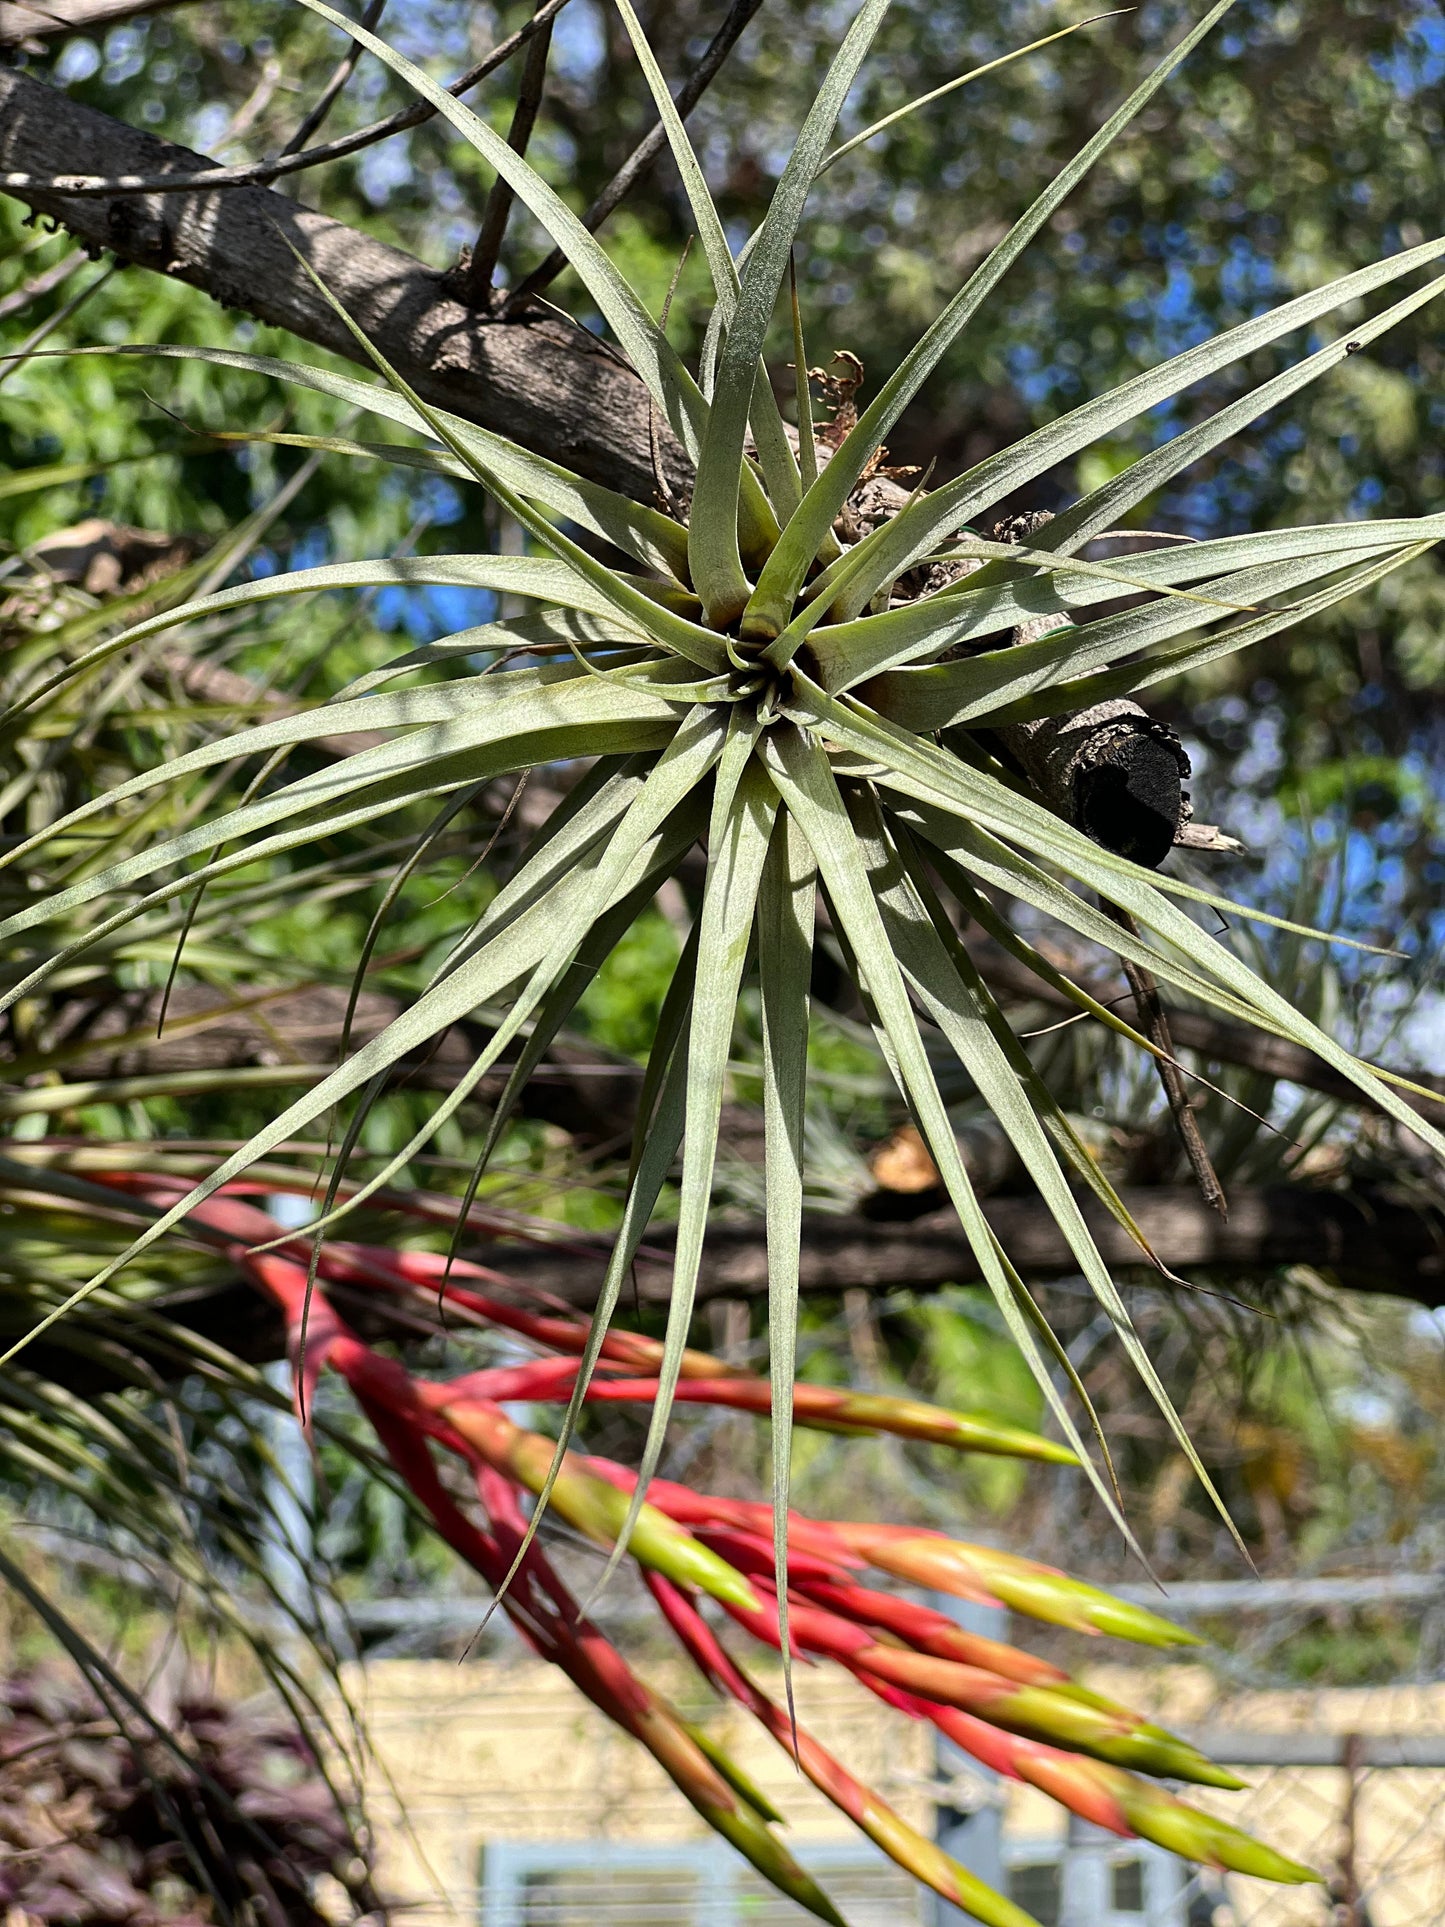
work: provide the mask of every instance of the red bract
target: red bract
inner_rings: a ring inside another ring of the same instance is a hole
[[[209,1199],[191,1217],[279,1305],[288,1323],[303,1417],[323,1368],[344,1377],[393,1463],[450,1547],[488,1582],[526,1641],[651,1753],[701,1815],[774,1884],[824,1921],[840,1917],[772,1831],[777,1815],[729,1758],[640,1679],[572,1598],[528,1523],[521,1495],[544,1496],[549,1510],[602,1548],[615,1549],[636,1499],[636,1475],[617,1462],[558,1447],[506,1414],[502,1401],[570,1399],[588,1336],[584,1320],[516,1307],[506,1278],[481,1267],[374,1247],[287,1237],[266,1213],[229,1192]],[[833,1661],[893,1707],[934,1727],[991,1769],[1041,1788],[1079,1816],[1123,1834],[1141,1834],[1186,1857],[1288,1883],[1316,1877],[1229,1825],[1186,1805],[1139,1773],[1239,1786],[1185,1742],[1019,1648],[965,1631],[941,1612],[859,1582],[865,1567],[1058,1624],[1164,1646],[1191,1638],[1152,1614],[1025,1558],[919,1529],[791,1516],[786,1570],[790,1651],[800,1659]],[[749,1678],[699,1607],[703,1594],[766,1649],[781,1647],[771,1508],[653,1479],[625,1542],[670,1628],[713,1687],[754,1715],[816,1785],[898,1864],[991,1927],[1030,1927],[1027,1914],[983,1885],[854,1779]],[[550,1355],[441,1382],[419,1377],[360,1340],[326,1295],[331,1284],[438,1298],[471,1321],[507,1329]],[[1046,1441],[909,1401],[799,1386],[797,1417],[846,1431],[885,1430],[962,1448],[1058,1457]],[[587,1394],[596,1401],[652,1399],[662,1348],[642,1334],[608,1331]],[[683,1394],[699,1402],[767,1413],[768,1384],[701,1352],[685,1356]],[[438,1450],[463,1464],[477,1499],[475,1518],[447,1490],[434,1459]],[[128,1172],[113,1181],[160,1204],[174,1201],[177,1186]]]

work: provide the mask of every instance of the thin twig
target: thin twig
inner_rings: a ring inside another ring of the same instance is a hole
[[[1135,1001],[1141,1028],[1162,1055],[1154,1058],[1178,1134],[1205,1201],[1226,1221],[1229,1213],[1226,1195],[1201,1135],[1178,1062],[1164,1006],[1153,974],[1123,955],[1120,960]],[[1104,900],[1102,906],[1110,918],[1136,939],[1141,934],[1130,912]]]
[[[107,283],[118,270],[119,264],[114,263],[106,268],[54,314],[36,328],[11,356],[0,362],[0,382],[7,380],[42,342],[74,316],[85,303]]]
[[[73,1721],[51,1729],[43,1734],[0,1755],[0,1768],[7,1768],[21,1759],[71,1743],[78,1738],[117,1737],[117,1727],[113,1720],[107,1718],[84,1721]],[[8,1860],[25,1856],[7,1852],[4,1857]],[[46,1844],[52,1847],[63,1843],[57,1841]]]
[[[1380,1111],[1377,1101],[1305,1047],[1250,1026],[1197,1011],[1175,1009],[1170,1030],[1184,1046],[1207,1057],[1238,1066],[1274,1080],[1299,1084],[1344,1105]],[[995,948],[981,946],[976,961],[991,987],[1015,1000],[1048,1002],[1062,1008],[1071,1008],[1073,1001],[1052,985]],[[1375,1065],[1376,1074],[1410,1089],[1410,1094],[1445,1104],[1445,1078],[1419,1070],[1409,1073]],[[1092,983],[1071,965],[1083,988],[1098,1003],[1109,1005],[1114,1001],[1105,985]]]
[[[302,151],[324,122],[334,104],[354,73],[364,50],[360,42],[352,41],[347,51],[338,63],[316,102],[280,151],[282,155],[288,156]],[[385,0],[371,0],[360,24],[369,31],[374,30],[384,9]]]
[[[83,249],[75,249],[49,268],[27,280],[17,289],[0,300],[0,321],[22,311],[43,295],[52,292],[85,262],[87,255]]]
[[[270,105],[283,79],[284,70],[281,61],[273,56],[264,61],[261,73],[252,91],[233,116],[220,145],[223,149],[241,141],[248,135]]]
[[[489,307],[493,279],[514,198],[513,187],[499,174],[494,181],[485,206],[478,237],[462,284],[467,304],[478,309]],[[520,156],[524,156],[540,109],[553,28],[549,22],[534,34],[528,46],[507,143]]]
[[[0,175],[0,192],[21,193],[38,190],[79,197],[111,197],[120,195],[184,193],[269,184],[280,177],[354,154],[389,137],[430,121],[439,110],[426,101],[415,101],[411,106],[355,132],[301,152],[235,167],[208,168],[189,173],[120,177],[62,176],[44,179],[18,172]],[[545,0],[534,16],[446,89],[454,96],[462,96],[508,60],[524,44],[559,13],[568,0]]]
[[[699,64],[676,95],[675,106],[684,120],[694,108],[760,6],[762,0],[735,0]],[[667,143],[666,131],[659,120],[636,148],[582,216],[585,227],[592,232],[610,215],[652,165]],[[556,249],[521,283],[502,311],[504,318],[514,318],[526,305],[555,279],[568,263],[561,249]]]

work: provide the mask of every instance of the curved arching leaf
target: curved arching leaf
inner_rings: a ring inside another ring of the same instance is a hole
[[[823,539],[870,459],[916,394],[993,290],[1061,204],[1187,56],[1232,6],[1234,0],[1220,0],[1165,58],[1065,168],[1061,170],[981,264],[891,376],[859,418],[813,486],[763,572],[744,619],[744,633],[767,639],[779,634]]]

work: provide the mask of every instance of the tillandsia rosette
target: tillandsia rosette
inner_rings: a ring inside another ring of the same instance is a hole
[[[1248,647],[1368,588],[1445,536],[1444,517],[1274,529],[1095,562],[1083,551],[1182,472],[1436,296],[1445,238],[1405,249],[1189,348],[935,487],[902,494],[872,519],[846,513],[904,410],[1030,241],[1232,3],[1211,8],[1016,221],[864,408],[814,439],[803,314],[791,297],[797,427],[790,433],[762,361],[809,196],[888,0],[864,0],[843,37],[757,229],[735,255],[630,0],[616,0],[679,168],[716,298],[698,366],[687,366],[613,261],[561,197],[486,123],[365,26],[303,1],[393,70],[460,133],[553,238],[694,474],[689,501],[639,504],[419,397],[341,312],[381,381],[203,347],[115,348],[237,367],[301,386],[408,432],[407,446],[310,437],[312,447],[390,459],[477,484],[526,532],[531,551],[346,562],[261,577],[150,616],[20,687],[0,727],[11,741],[112,658],[175,624],[323,590],[447,584],[525,600],[532,609],[405,652],[320,705],[227,734],[117,786],[0,855],[6,865],[84,834],[86,865],[0,925],[7,942],[56,929],[2,1001],[9,1006],[139,920],[222,879],[419,805],[433,814],[405,868],[495,779],[580,759],[586,767],[409,1007],[165,1209],[128,1251],[80,1289],[92,1291],[275,1149],[355,1099],[316,1238],[391,1181],[504,1060],[511,1064],[467,1203],[525,1085],[592,975],[665,881],[705,851],[700,910],[664,1003],[642,1086],[622,1219],[596,1315],[564,1370],[540,1379],[567,1402],[557,1443],[527,1437],[465,1393],[416,1387],[312,1307],[306,1358],[344,1370],[446,1536],[489,1575],[554,1601],[561,1661],[680,1773],[703,1754],[556,1597],[532,1535],[549,1506],[648,1564],[672,1624],[720,1680],[733,1680],[690,1596],[708,1590],[789,1655],[815,1637],[871,1683],[895,1636],[859,1648],[858,1559],[940,1583],[952,1556],[927,1541],[789,1523],[791,1427],[823,1416],[794,1379],[811,970],[822,915],[1003,1318],[1033,1370],[1061,1435],[1127,1536],[1107,1472],[1088,1447],[1089,1402],[982,1213],[955,1138],[925,1035],[953,1054],[996,1119],[1196,1474],[1214,1490],[1104,1264],[1078,1198],[1084,1190],[1134,1239],[1142,1264],[1165,1270],[1010,1028],[967,950],[972,928],[1156,1059],[1170,1053],[1065,977],[1009,920],[1009,903],[1119,955],[1134,974],[1307,1048],[1440,1155],[1445,1141],[1401,1091],[1312,1024],[1192,912],[1280,922],[1111,847],[1101,822],[1061,812],[999,748],[1009,730],[1102,712],[1156,683]],[[757,1410],[763,1390],[744,1380],[696,1378],[688,1349],[737,1000],[754,972],[761,994],[774,1469],[770,1510],[730,1529],[738,1566],[674,1517],[655,1478],[673,1403],[699,1391]],[[1125,1768],[1187,1758],[1171,1743],[1052,1681],[1024,1681],[914,1647],[920,1669],[885,1686],[903,1704],[947,1705],[950,1725],[997,1717],[1010,1771],[1087,1776],[1094,1813],[1171,1814]],[[623,1484],[570,1453],[577,1415],[591,1397],[621,1396],[610,1324],[629,1268],[680,1154],[675,1259],[665,1339],[632,1375],[653,1405],[639,1470]],[[1005,501],[1083,450],[1210,376],[1348,308],[1351,339],[1326,344],[1151,450],[1043,525],[995,531]],[[361,1185],[341,1188],[347,1158],[392,1068],[479,1007],[504,1013],[470,1066],[416,1134]],[[250,760],[259,772],[243,800],[158,830],[157,794]],[[475,1461],[488,1532],[465,1521],[435,1482],[427,1438]],[[767,1823],[711,1767],[709,1816],[763,1857]],[[319,772],[287,776],[289,750],[352,735],[366,742]],[[1039,1747],[1089,1733],[1097,1760],[1040,1765]],[[811,1599],[798,1567],[813,1530],[833,1592]],[[1361,303],[1406,280],[1411,291],[1363,320]],[[525,1530],[514,1497],[519,1484],[539,1497]]]

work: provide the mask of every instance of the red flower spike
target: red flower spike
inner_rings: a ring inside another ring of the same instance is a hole
[[[766,1540],[759,1534],[729,1526],[694,1526],[698,1537],[728,1558],[738,1568],[771,1584],[775,1575],[774,1549],[770,1540]],[[823,1582],[846,1579],[846,1573],[832,1562],[805,1551],[800,1551],[789,1544],[787,1571],[790,1587],[808,1582]]]
[[[943,1614],[893,1594],[871,1590],[851,1582],[814,1577],[805,1572],[794,1573],[790,1559],[789,1577],[811,1600],[857,1622],[894,1633],[919,1652],[980,1667],[1021,1684],[1073,1687],[1073,1681],[1062,1669],[1010,1645],[968,1632]]]
[[[837,1660],[871,1684],[874,1679],[913,1696],[964,1710],[996,1726],[1151,1773],[1225,1787],[1243,1784],[1184,1741],[1127,1710],[1065,1686],[1023,1684],[982,1667],[878,1641],[875,1635],[840,1615],[791,1596],[788,1626],[795,1651]],[[757,1611],[725,1602],[731,1615],[758,1638],[775,1647],[780,1645],[776,1601]],[[760,1579],[757,1590],[768,1591]]]
[[[800,1383],[794,1387],[794,1419],[796,1424],[855,1434],[886,1433],[963,1450],[1062,1463],[1077,1463],[1074,1453],[1034,1434],[970,1415],[945,1411],[916,1401]],[[739,1374],[727,1379],[685,1375],[674,1396],[678,1402],[711,1404],[767,1416],[771,1410],[771,1387],[767,1380]],[[589,1386],[588,1399],[600,1402],[651,1401],[657,1391],[654,1379],[611,1380]]]
[[[310,1238],[282,1238],[267,1214],[242,1199],[263,1187],[238,1183],[206,1201],[190,1219],[283,1307],[295,1343],[306,1316],[306,1403],[323,1364],[345,1377],[389,1454],[453,1549],[497,1589],[517,1562],[504,1606],[527,1640],[603,1711],[650,1750],[700,1813],[776,1885],[826,1921],[839,1916],[769,1831],[770,1810],[725,1757],[649,1688],[578,1608],[536,1540],[518,1560],[527,1526],[519,1496],[542,1487],[555,1449],[551,1441],[511,1423],[496,1401],[569,1397],[587,1334],[583,1320],[521,1310],[475,1285],[507,1288],[499,1274],[437,1257],[324,1242],[316,1255],[318,1287],[305,1305]],[[1213,1864],[1285,1882],[1314,1878],[1308,1871],[1125,1769],[1128,1760],[1150,1771],[1237,1785],[1179,1740],[1014,1647],[966,1633],[944,1615],[857,1582],[863,1565],[1064,1624],[1167,1646],[1191,1638],[1161,1619],[1040,1564],[919,1529],[809,1520],[790,1517],[789,1599],[794,1650],[841,1664],[888,1705],[933,1724],[995,1770],[1038,1786],[1084,1818]],[[795,1749],[788,1717],[731,1661],[692,1604],[690,1582],[707,1585],[756,1639],[778,1646],[770,1507],[653,1481],[632,1549],[675,1632],[716,1686],[749,1707],[791,1754]],[[473,1319],[514,1331],[555,1355],[437,1385],[419,1379],[362,1343],[331,1307],[323,1287],[335,1281],[444,1297]],[[1027,1927],[1027,1915],[981,1888],[800,1732],[796,1752],[804,1771],[900,1864],[984,1921]],[[625,1466],[571,1452],[552,1494],[559,1515],[609,1545],[637,1480]],[[960,1415],[815,1387],[798,1389],[807,1421],[846,1430],[875,1423],[906,1436],[939,1438]],[[597,1402],[655,1397],[660,1345],[621,1330],[608,1333],[592,1393]],[[702,1352],[687,1354],[683,1398],[766,1411],[767,1384]],[[469,1466],[487,1526],[476,1525],[444,1489],[432,1459],[437,1446]],[[116,1173],[117,1186],[168,1206],[185,1186],[141,1173]]]
[[[649,1485],[649,1499],[679,1523],[700,1527],[712,1525],[735,1528],[772,1542],[772,1509],[767,1504],[693,1492],[690,1488],[656,1477]],[[861,1570],[867,1561],[851,1550],[840,1528],[831,1523],[814,1521],[790,1510],[788,1532],[790,1551],[794,1546],[842,1569]],[[630,1495],[636,1483],[636,1473],[614,1462],[592,1456],[587,1463],[600,1476]]]
[[[534,1540],[503,1603],[535,1650],[561,1667],[597,1706],[647,1748],[709,1825],[731,1841],[773,1885],[833,1927],[847,1927],[825,1894],[779,1842],[762,1817],[742,1799],[671,1708],[632,1673],[619,1653],[576,1611]],[[380,1357],[353,1337],[338,1318],[328,1358],[348,1379],[394,1464],[422,1500],[447,1543],[500,1591],[525,1528],[510,1488],[499,1476],[488,1495],[504,1534],[500,1541],[476,1529],[442,1487],[423,1436],[406,1423],[428,1408],[404,1368]],[[294,1294],[294,1279],[261,1258],[248,1261],[259,1281]]]
[[[1202,1644],[1196,1636],[1149,1612],[1043,1564],[998,1549],[956,1541],[938,1533],[906,1527],[849,1523],[834,1525],[833,1530],[869,1564],[907,1580],[974,1601],[1008,1605],[1015,1611],[1086,1633],[1108,1633],[1140,1643],[1161,1647]]]
[[[1288,1884],[1301,1884],[1319,1879],[1311,1870],[1280,1855],[1229,1824],[1188,1805],[1158,1785],[1112,1765],[1069,1754],[1039,1742],[1001,1731],[954,1708],[924,1705],[920,1710],[942,1733],[983,1764],[1004,1775],[1033,1785],[1085,1820],[1123,1836],[1146,1838],[1187,1859]]]
[[[452,1281],[472,1278],[506,1289],[514,1289],[504,1275],[466,1261],[427,1252],[390,1252],[383,1248],[342,1244],[330,1248],[338,1255],[329,1275],[346,1282],[388,1284],[398,1288],[424,1291],[434,1300],[439,1290],[445,1301],[469,1311],[493,1325],[508,1329],[561,1353],[580,1357],[586,1347],[590,1326],[584,1318],[538,1314],[498,1298],[482,1295]],[[617,1365],[653,1375],[660,1369],[664,1350],[660,1342],[623,1329],[611,1328],[604,1338],[600,1357]],[[724,1379],[749,1374],[707,1353],[685,1350],[682,1367],[684,1378]]]
[[[718,1692],[747,1707],[818,1789],[904,1870],[989,1927],[1038,1927],[1032,1916],[996,1892],[909,1825],[874,1792],[858,1781],[781,1707],[761,1691],[728,1654],[689,1598],[669,1582],[650,1574],[648,1583],[671,1627],[700,1670]]]
[[[439,1416],[497,1469],[530,1492],[542,1492],[555,1454],[552,1442],[515,1424],[498,1407],[476,1397],[457,1396],[452,1386],[416,1381],[417,1392],[428,1410]],[[757,1596],[744,1577],[653,1505],[644,1502],[634,1524],[628,1548],[640,1563],[709,1592],[726,1604],[748,1608],[757,1605]],[[548,1501],[557,1514],[598,1544],[611,1548],[623,1527],[627,1510],[626,1497],[612,1484],[598,1477],[577,1454],[567,1453]]]

